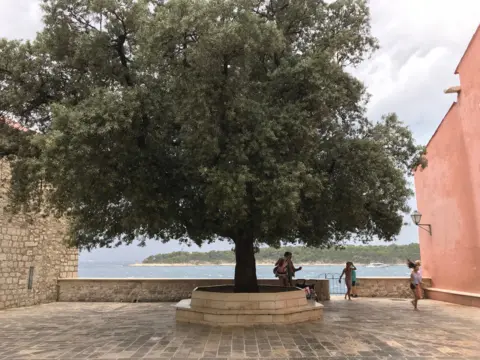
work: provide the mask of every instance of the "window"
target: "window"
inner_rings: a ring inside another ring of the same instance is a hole
[[[29,269],[28,284],[28,288],[29,290],[33,288],[33,281],[34,271],[34,267],[30,267]]]

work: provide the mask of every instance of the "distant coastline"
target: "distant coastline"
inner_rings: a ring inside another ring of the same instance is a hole
[[[183,267],[204,266],[235,266],[235,263],[213,263],[203,262],[201,263],[137,263],[127,265],[130,267]],[[303,263],[298,266],[341,266],[346,265],[343,263]],[[264,266],[275,266],[271,263],[257,262],[257,265]],[[398,263],[394,264],[385,264],[390,266],[399,265],[403,265],[403,263]],[[369,264],[356,263],[355,265],[364,266]]]
[[[255,255],[257,265],[271,266],[272,268],[278,259],[287,251],[292,252],[295,265],[300,266],[344,266],[347,261],[352,261],[356,264],[361,265],[366,265],[371,263],[394,264],[405,264],[407,259],[420,259],[419,244],[400,245],[392,244],[387,246],[374,245],[370,246],[364,246],[348,245],[341,249],[331,248],[315,248],[299,246],[283,247],[278,249],[269,247],[261,248]],[[235,265],[235,255],[232,250],[216,251],[212,250],[207,252],[194,252],[180,251],[169,253],[161,253],[152,255],[141,261],[138,259],[136,264],[130,264],[134,267],[164,267],[213,266],[228,266],[230,267]]]

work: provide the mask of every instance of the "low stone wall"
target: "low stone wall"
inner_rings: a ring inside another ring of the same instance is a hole
[[[58,279],[58,301],[111,302],[174,302],[190,298],[193,289],[200,286],[229,285],[233,284],[233,280],[221,279],[107,279],[71,278],[73,279]],[[386,277],[384,278],[357,278],[358,285],[357,289],[359,297],[374,297],[407,298],[413,296],[409,287],[410,279],[406,277]],[[329,281],[325,279],[307,280],[307,284],[315,283],[315,289],[320,301],[330,300]],[[278,279],[260,279],[258,283],[268,285],[278,285]],[[425,287],[431,287],[430,279],[424,279]],[[303,279],[298,279],[297,282],[303,282]]]
[[[412,297],[412,293],[410,289],[410,277],[391,277],[371,278],[365,277],[363,278],[357,278],[357,292],[359,297],[377,297],[400,298],[408,298]],[[431,279],[423,278],[424,287],[431,287]]]
[[[92,302],[174,302],[190,298],[194,288],[201,286],[224,285],[232,285],[234,280],[220,279],[99,279],[78,278],[74,279],[58,279],[58,301],[66,301],[73,302],[77,301]],[[315,283],[315,289],[320,301],[330,300],[328,280],[320,279],[322,280],[307,280],[307,284]],[[260,279],[258,284],[271,285],[279,285],[278,279]]]

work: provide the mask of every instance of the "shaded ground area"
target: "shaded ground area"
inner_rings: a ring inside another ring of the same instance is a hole
[[[382,299],[356,299],[347,302],[339,297],[325,303],[324,321],[292,326],[263,326],[252,328],[232,328],[224,329],[193,325],[175,325],[173,305],[166,303],[56,303],[27,308],[0,311],[0,359],[225,359],[337,359],[480,359],[480,309],[460,306],[426,300],[419,302],[420,311],[414,312],[408,300]]]

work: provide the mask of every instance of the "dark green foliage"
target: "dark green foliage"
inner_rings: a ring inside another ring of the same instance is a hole
[[[367,95],[363,84],[345,71],[347,66],[356,66],[378,46],[370,31],[368,6],[364,0],[341,0],[328,4],[320,0],[276,1],[229,0],[171,0],[165,3],[151,0],[43,0],[45,28],[33,42],[0,41],[0,111],[42,132],[31,141],[41,154],[32,157],[18,156],[14,162],[12,205],[15,210],[29,210],[41,199],[56,215],[70,217],[73,243],[85,249],[151,238],[191,240],[198,244],[221,237],[234,240],[245,280],[254,284],[254,243],[279,247],[282,240],[320,247],[338,244],[353,237],[366,242],[376,238],[392,242],[400,230],[411,192],[405,177],[421,161],[422,148],[415,145],[410,131],[392,114],[375,124],[364,117]]]
[[[294,254],[295,265],[300,265],[311,264],[315,263],[320,264],[342,264],[349,260],[355,263],[366,264],[376,262],[391,264],[405,264],[406,259],[419,259],[420,255],[419,244],[409,244],[410,245],[368,246],[346,246],[343,250],[329,249],[323,249],[303,247],[283,247],[279,249],[271,248],[262,248],[256,255],[257,262],[265,264],[274,264],[287,250]],[[230,251],[188,252],[183,251],[164,254],[151,255],[142,262],[146,264],[152,263],[175,264],[212,264],[233,263],[235,259],[234,253]]]

